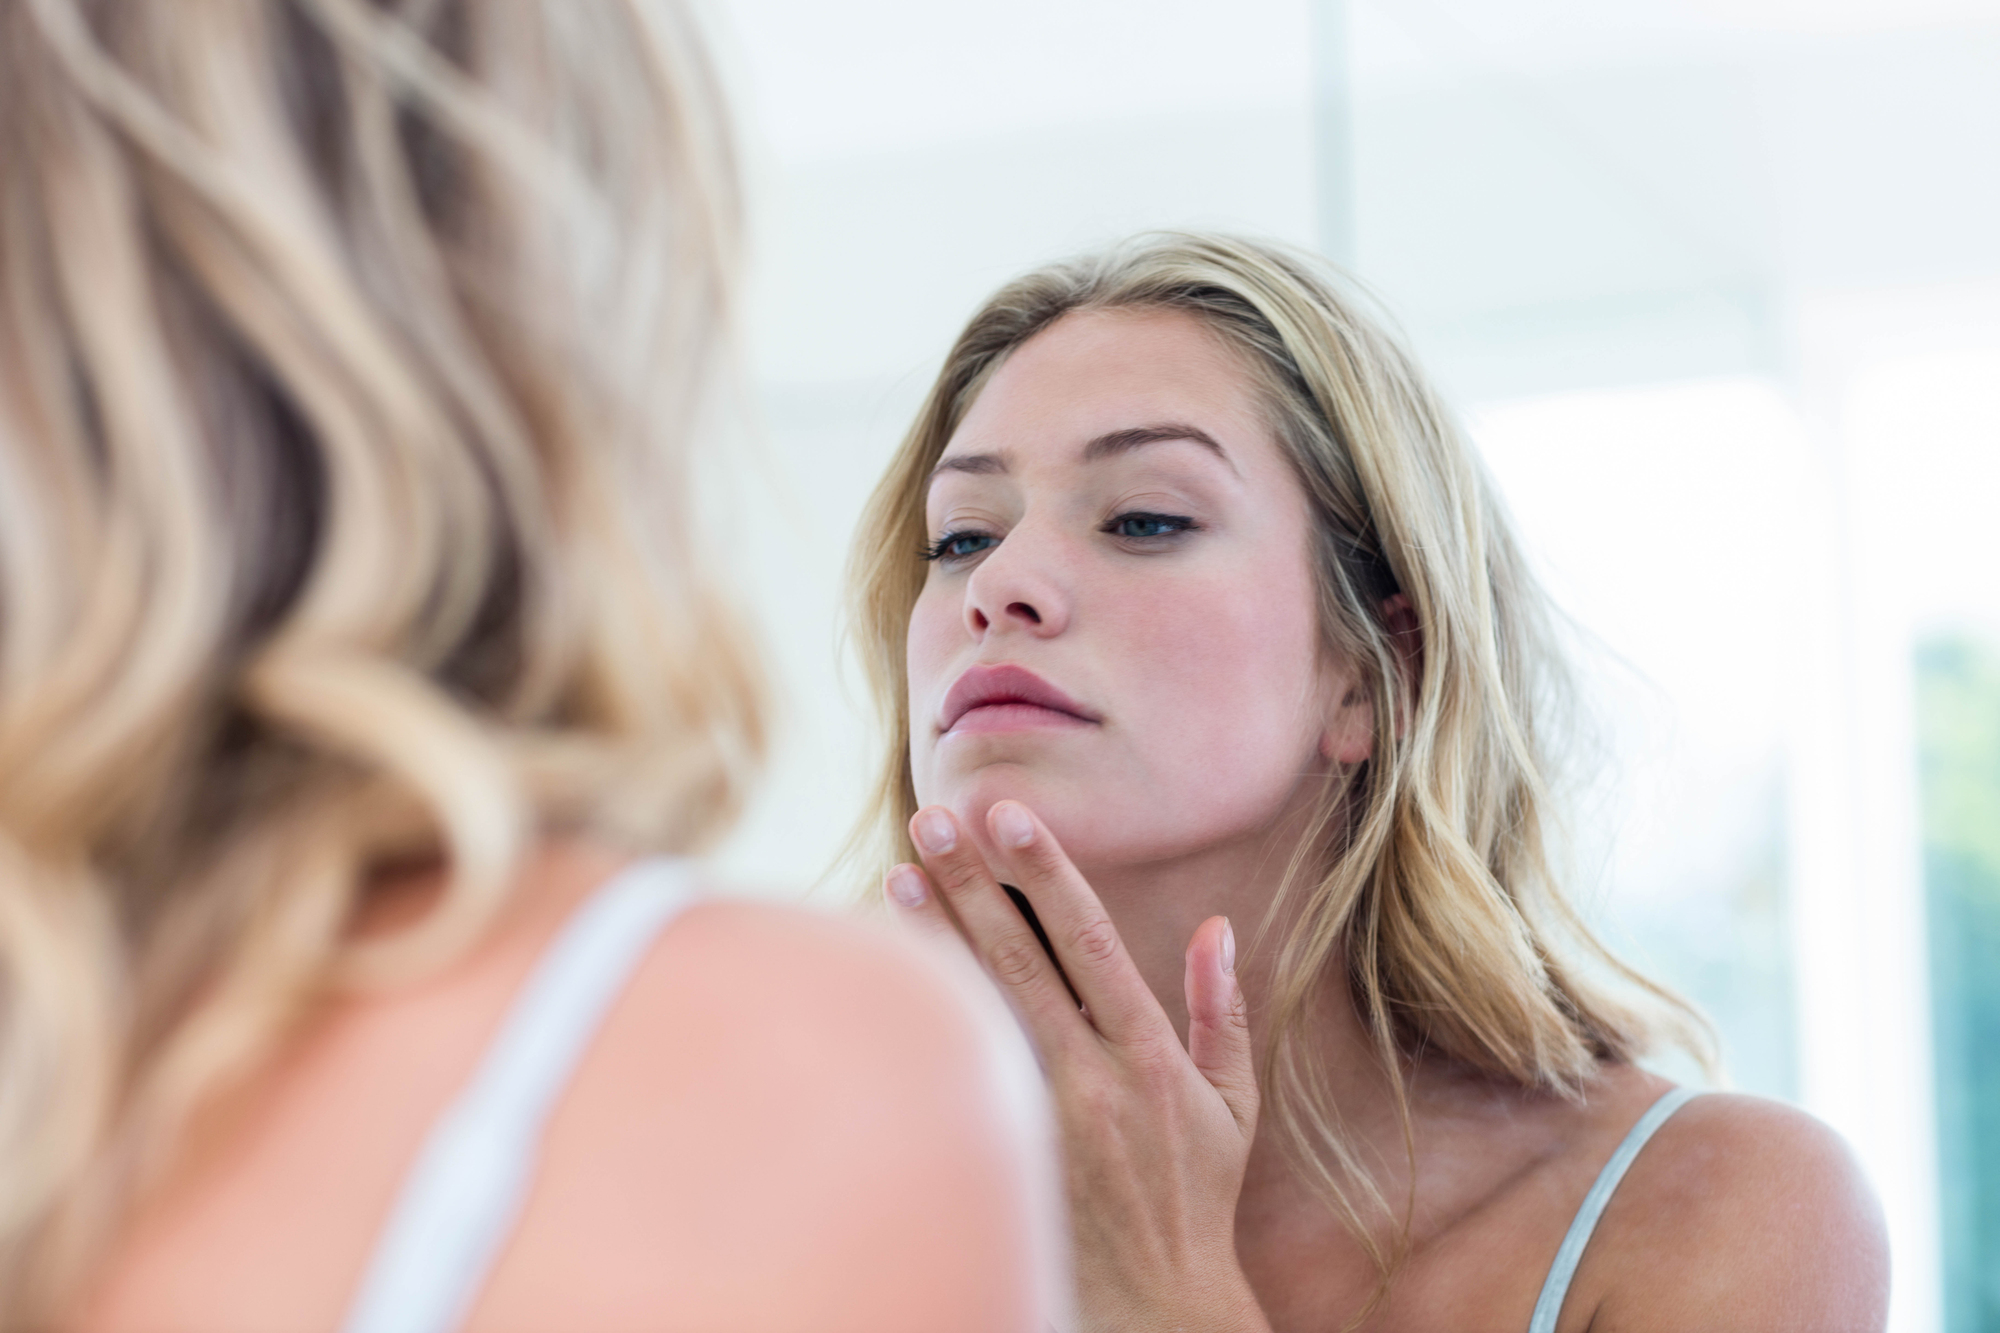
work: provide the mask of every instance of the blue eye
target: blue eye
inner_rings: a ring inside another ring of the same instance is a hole
[[[946,532],[919,553],[925,561],[954,561],[968,558],[998,543],[999,539],[988,534],[969,531]]]
[[[1111,535],[1134,540],[1156,539],[1194,530],[1197,526],[1192,519],[1180,516],[1143,512],[1129,512],[1113,518],[1103,530]]]

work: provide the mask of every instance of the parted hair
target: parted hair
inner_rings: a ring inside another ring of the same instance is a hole
[[[164,1163],[192,1114],[268,1054],[320,995],[433,965],[475,937],[505,898],[520,854],[537,835],[576,830],[640,850],[698,850],[728,823],[763,744],[755,663],[698,557],[688,452],[725,376],[739,197],[721,103],[690,12],[674,0],[0,0],[0,1330],[46,1326]],[[442,905],[387,943],[357,944],[350,926],[375,874],[408,863],[447,868]]]
[[[865,836],[890,859],[916,860],[906,827],[915,810],[906,655],[908,618],[924,583],[925,493],[931,471],[984,385],[1011,352],[1071,311],[1172,310],[1194,317],[1239,358],[1310,504],[1321,651],[1356,668],[1373,704],[1373,756],[1329,775],[1308,834],[1290,852],[1289,871],[1265,924],[1285,918],[1263,1063],[1267,1107],[1323,1195],[1389,1271],[1407,1229],[1382,1231],[1395,1212],[1345,1145],[1317,1056],[1315,1000],[1330,981],[1347,986],[1400,1093],[1408,1060],[1442,1056],[1521,1087],[1574,1093],[1602,1061],[1632,1059],[1669,1034],[1707,1061],[1707,1026],[1685,1003],[1624,965],[1595,939],[1557,882],[1552,760],[1565,743],[1571,686],[1549,609],[1476,456],[1408,353],[1327,263],[1286,246],[1213,234],[1157,233],[1034,271],[1004,286],[970,319],[871,501],[859,530],[853,572],[855,633],[889,736]],[[1400,642],[1390,612],[1399,595],[1415,615],[1418,643]]]

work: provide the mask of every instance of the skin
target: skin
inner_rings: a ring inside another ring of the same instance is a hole
[[[966,999],[920,950],[857,925],[749,903],[712,901],[691,909],[662,934],[602,1026],[552,1118],[528,1206],[465,1326],[469,1330],[990,1330],[1017,1333],[1035,1326],[1023,1162],[991,1109],[990,1074]],[[331,1003],[239,1096],[207,1115],[172,1178],[106,1262],[73,1327],[88,1333],[275,1333],[338,1327],[407,1165],[436,1116],[463,1085],[522,980],[570,912],[624,861],[603,848],[559,843],[526,867],[514,907],[480,948],[436,977],[385,993]],[[421,883],[394,896],[406,902],[428,892]]]
[[[1358,762],[1371,752],[1367,703],[1352,671],[1317,650],[1304,498],[1233,354],[1184,313],[1073,312],[1014,351],[965,417],[928,492],[932,536],[959,535],[931,570],[910,622],[911,765],[922,803],[911,830],[924,862],[892,871],[887,894],[912,927],[969,946],[1007,995],[1039,1046],[1059,1108],[1073,1220],[1080,1328],[1329,1331],[1344,1328],[1378,1290],[1375,1265],[1293,1168],[1260,1110],[1252,1060],[1283,922],[1258,943],[1231,928],[1263,919],[1323,766]],[[1557,1326],[1563,1330],[1880,1330],[1886,1317],[1887,1261],[1878,1207],[1842,1143],[1809,1116],[1758,1098],[1708,1094],[1682,1110],[1656,1135],[1618,1189],[1581,1263]],[[1347,1135],[1390,1199],[1412,1203],[1407,1259],[1363,1326],[1380,1330],[1522,1329],[1574,1211],[1617,1142],[1668,1084],[1632,1066],[1604,1064],[1577,1100],[1507,1086],[1435,1057],[1405,1063],[1417,1156],[1411,1170],[1393,1100],[1344,985],[1323,990],[1324,1059]],[[968,667],[1021,665],[1069,696],[1082,718],[996,710],[951,724],[943,705]],[[1081,1011],[998,885],[1027,893],[1082,1004]],[[1165,426],[1154,442],[1106,449],[1107,434]],[[1393,627],[1418,636],[1406,606],[1384,606]]]

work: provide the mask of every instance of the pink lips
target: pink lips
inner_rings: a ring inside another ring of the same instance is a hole
[[[959,677],[946,696],[940,718],[940,732],[948,733],[1004,731],[1032,727],[1092,725],[1100,720],[1099,716],[1025,668],[1006,664],[994,666],[972,666]]]

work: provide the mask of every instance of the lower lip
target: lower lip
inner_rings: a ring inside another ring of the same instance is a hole
[[[945,735],[985,734],[1036,729],[1063,729],[1087,727],[1093,724],[1075,715],[1024,702],[1010,702],[974,708],[963,714]]]

